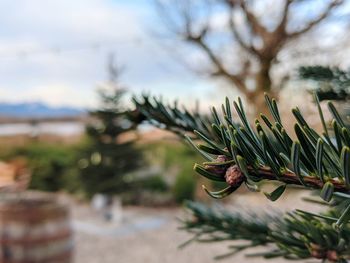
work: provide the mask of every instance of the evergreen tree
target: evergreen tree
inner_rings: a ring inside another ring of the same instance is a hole
[[[212,125],[208,126],[208,119],[201,119],[201,115],[191,116],[176,114],[179,110],[175,107],[169,107],[156,100],[151,103],[137,103],[137,108],[153,123],[164,122],[163,129],[178,127],[177,134],[182,128],[182,136],[206,159],[204,163],[194,165],[194,170],[209,180],[222,182],[228,185],[220,191],[211,191],[203,186],[208,195],[216,199],[224,198],[234,192],[240,187],[245,185],[251,191],[260,192],[262,185],[271,183],[279,185],[270,193],[263,193],[270,201],[276,201],[284,192],[287,187],[296,186],[309,190],[317,191],[321,199],[312,201],[325,205],[326,209],[323,213],[317,214],[307,211],[297,210],[282,216],[273,211],[269,211],[265,214],[220,211],[215,210],[191,203],[187,203],[187,208],[191,211],[192,217],[183,221],[183,228],[195,235],[190,241],[205,242],[218,242],[223,240],[246,241],[242,244],[232,244],[230,254],[252,247],[264,246],[266,251],[253,256],[262,256],[266,258],[281,257],[288,259],[303,259],[312,258],[321,259],[325,262],[347,262],[350,258],[350,223],[350,130],[332,103],[328,101],[328,107],[332,117],[332,128],[334,135],[330,135],[317,94],[315,99],[324,130],[321,134],[315,131],[304,118],[301,112],[297,107],[292,110],[295,120],[295,131],[296,141],[285,129],[275,100],[264,95],[272,120],[262,114],[252,126],[246,116],[243,104],[240,99],[232,103],[226,98],[221,114],[213,107],[212,112]],[[193,131],[184,128],[183,123],[192,123]],[[239,118],[233,119],[232,108],[234,108]],[[154,107],[162,108],[157,112],[153,111]],[[205,123],[203,127],[193,123]]]
[[[132,186],[131,182],[128,182],[127,177],[128,173],[134,171],[140,167],[142,163],[142,155],[140,151],[136,149],[134,140],[127,138],[127,133],[135,129],[135,125],[126,117],[126,112],[122,102],[125,91],[118,82],[120,69],[116,67],[113,58],[111,56],[108,70],[110,77],[109,82],[105,86],[100,88],[98,92],[101,105],[99,110],[91,112],[91,117],[96,121],[86,127],[86,133],[89,139],[88,147],[83,151],[81,160],[79,162],[81,169],[81,179],[86,192],[91,197],[94,193],[114,194],[129,190]]]

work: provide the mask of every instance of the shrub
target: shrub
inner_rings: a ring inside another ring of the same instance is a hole
[[[32,143],[13,149],[6,153],[2,153],[4,159],[9,160],[18,157],[23,157],[28,161],[28,165],[31,171],[32,175],[30,186],[31,189],[46,191],[56,191],[64,189],[71,192],[77,191],[79,187],[79,184],[76,166],[76,150],[74,146],[58,144],[52,144],[40,142]]]
[[[156,175],[148,177],[141,179],[140,179],[135,183],[138,185],[144,190],[150,191],[153,192],[165,192],[170,189],[169,188],[169,187],[165,181],[164,178],[159,175]]]
[[[181,203],[186,200],[191,200],[195,197],[194,196],[196,185],[196,180],[194,175],[193,177],[193,171],[187,171],[190,169],[183,169],[177,176],[172,190],[174,197],[174,198],[177,203]]]

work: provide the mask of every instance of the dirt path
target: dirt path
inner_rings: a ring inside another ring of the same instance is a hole
[[[215,244],[192,244],[182,249],[178,249],[178,245],[192,237],[184,232],[177,229],[179,225],[175,217],[182,213],[178,210],[168,210],[163,212],[155,218],[145,217],[143,212],[139,220],[134,220],[134,227],[131,223],[122,227],[108,228],[103,231],[99,231],[103,228],[96,227],[94,230],[88,230],[78,227],[75,238],[76,250],[75,263],[116,263],[120,262],[131,263],[173,263],[177,262],[202,263],[214,262],[213,257],[227,252],[227,243]],[[238,255],[219,262],[264,262],[260,259],[251,259],[247,260],[243,255]],[[140,227],[142,220],[149,227]],[[137,213],[141,212],[132,210],[124,212]],[[146,212],[155,214],[157,211],[154,210]],[[285,262],[280,260],[275,262]],[[135,224],[139,226],[135,228]]]
[[[228,252],[227,247],[228,243],[204,244],[192,244],[182,249],[178,249],[178,245],[192,237],[190,235],[177,229],[180,223],[175,219],[182,216],[182,209],[156,209],[134,208],[125,208],[123,212],[123,219],[122,223],[106,223],[102,219],[92,215],[88,208],[86,207],[75,207],[73,213],[73,217],[75,233],[75,263],[173,263],[177,262],[184,263],[207,263],[216,261],[212,257]],[[261,209],[266,209],[272,205],[263,196],[259,195],[246,196],[242,197],[238,196],[233,203],[240,206],[245,206],[246,203]],[[277,206],[283,209],[290,209],[296,206],[298,207],[306,205],[299,201],[298,196],[288,196],[283,200],[276,202]],[[244,262],[259,263],[267,261],[259,258],[247,258],[241,254],[219,261],[223,263],[228,262]],[[282,259],[268,260],[270,262],[290,262]]]

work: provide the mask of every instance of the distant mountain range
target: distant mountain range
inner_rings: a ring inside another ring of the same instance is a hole
[[[48,105],[44,103],[38,102],[10,103],[0,102],[0,117],[21,118],[44,118],[73,117],[82,115],[86,113],[87,111],[83,109],[79,108],[69,107],[53,107]]]

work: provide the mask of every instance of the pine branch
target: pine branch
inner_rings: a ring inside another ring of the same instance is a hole
[[[141,98],[133,97],[132,100],[136,109],[130,112],[129,113],[129,118],[134,122],[139,124],[146,121],[155,126],[156,127],[170,131],[182,137],[187,133],[191,134],[193,137],[193,131],[198,130],[207,137],[213,140],[216,138],[215,133],[212,127],[214,120],[211,116],[200,114],[197,110],[193,111],[186,109],[186,107],[179,108],[176,102],[172,105],[173,106],[164,104],[161,99],[152,98],[147,95],[143,95]]]
[[[226,255],[230,255],[248,248],[264,245],[272,242],[268,238],[269,227],[268,226],[269,222],[275,222],[279,220],[280,215],[277,214],[273,215],[262,214],[264,215],[248,214],[244,214],[236,212],[232,213],[228,212],[221,208],[209,208],[199,203],[189,201],[184,204],[190,215],[187,219],[183,220],[180,229],[185,230],[195,236],[180,246],[180,248],[192,242],[217,242],[231,240],[237,240],[241,241],[241,244],[229,247],[232,251]]]
[[[182,221],[182,229],[191,233],[195,236],[184,244],[186,245],[192,242],[217,242],[230,240],[235,243],[229,247],[229,253],[215,257],[220,258],[232,255],[238,252],[258,246],[263,246],[265,251],[260,253],[250,254],[246,254],[249,256],[261,256],[266,258],[281,257],[289,259],[303,259],[314,258],[326,260],[330,262],[346,262],[346,259],[350,259],[350,226],[348,223],[340,232],[336,230],[331,226],[329,218],[340,216],[335,208],[331,210],[321,218],[302,212],[291,212],[282,218],[278,212],[259,214],[252,214],[248,212],[229,212],[223,209],[215,208],[209,208],[196,202],[187,202],[185,207],[189,210],[190,217]]]
[[[310,66],[308,67],[301,67],[299,70],[299,75],[301,79],[312,80],[316,81],[320,85],[316,91],[320,100],[345,100],[350,99],[350,71],[344,71],[338,68],[333,68],[321,66]]]
[[[283,175],[278,180],[284,183],[288,184],[301,185],[299,186],[307,185],[309,188],[320,189],[324,186],[323,182],[317,178],[312,176],[304,176],[303,178],[303,182],[301,182],[299,177],[294,173],[289,171],[287,171],[283,173]],[[269,180],[276,180],[276,176],[270,168],[266,168],[262,167],[257,170],[255,170],[251,167],[247,167],[248,171],[248,172],[252,174],[257,173],[261,178]],[[348,188],[344,186],[344,183],[334,179],[328,179],[328,182],[332,184],[333,185],[335,190],[340,192],[344,192],[348,193],[349,192]]]
[[[284,128],[279,112],[276,101],[266,95],[265,99],[273,120],[261,114],[261,120],[256,119],[254,127],[249,123],[242,103],[240,99],[232,105],[239,117],[240,123],[232,119],[231,104],[228,98],[222,106],[222,113],[225,118],[220,118],[217,110],[213,109],[211,118],[213,123],[210,130],[208,122],[210,118],[206,118],[205,126],[199,126],[200,130],[195,129],[197,122],[191,121],[187,126],[178,121],[184,115],[179,115],[176,106],[167,109],[155,100],[156,107],[146,100],[138,109],[152,121],[156,121],[167,129],[180,133],[193,129],[196,136],[194,140],[189,139],[193,146],[208,160],[202,164],[195,164],[194,169],[209,180],[227,182],[227,187],[219,191],[213,192],[204,187],[205,191],[214,198],[223,198],[232,193],[244,182],[250,190],[258,188],[258,182],[265,181],[277,181],[284,183],[271,193],[264,193],[269,199],[276,200],[281,196],[288,185],[299,185],[307,189],[320,189],[322,198],[329,202],[334,193],[344,193],[350,196],[350,131],[332,103],[328,102],[328,107],[333,117],[332,124],[335,136],[335,140],[331,138],[325,125],[323,133],[319,134],[307,123],[299,109],[295,108],[292,112],[296,120],[295,127],[295,133],[298,140],[294,142]],[[318,103],[321,122],[325,123],[322,110]],[[336,222],[339,228],[347,217],[343,217],[342,221]],[[197,114],[195,120],[200,120],[201,116]],[[344,213],[350,214],[345,208]],[[207,127],[204,134],[203,127]]]
[[[224,190],[212,192],[203,187],[209,195],[215,198],[223,198],[235,191],[244,181],[251,188],[258,188],[257,183],[263,180],[272,181],[279,181],[284,184],[270,194],[264,194],[272,200],[276,200],[288,185],[293,184],[300,185],[308,189],[314,188],[321,189],[321,197],[327,201],[331,199],[334,191],[349,194],[350,176],[350,150],[349,137],[350,131],[347,127],[332,103],[328,103],[329,109],[333,116],[332,124],[335,131],[335,142],[329,137],[327,129],[323,134],[319,134],[308,125],[298,108],[292,110],[293,114],[296,119],[295,128],[295,134],[299,140],[293,141],[291,136],[284,130],[275,99],[271,99],[266,95],[266,102],[273,117],[273,121],[261,114],[261,118],[264,125],[259,120],[255,120],[255,129],[250,125],[247,119],[241,100],[233,103],[242,125],[236,125],[232,119],[232,114],[226,114],[230,110],[224,106],[225,122],[218,123],[221,133],[217,135],[218,144],[199,132],[194,131],[204,143],[199,149],[212,156],[214,161],[195,165],[194,169],[203,176],[213,181],[226,181],[228,185]],[[323,114],[319,106],[321,119],[324,123]],[[339,227],[345,221],[341,221],[336,223]],[[219,154],[212,154],[215,149]],[[350,214],[348,210],[343,211]]]
[[[350,217],[350,131],[332,103],[328,102],[328,107],[333,117],[332,126],[334,137],[330,137],[317,96],[316,101],[324,131],[319,135],[306,121],[298,108],[291,110],[295,118],[295,133],[297,140],[292,140],[293,136],[287,133],[283,126],[276,101],[265,96],[272,120],[261,114],[260,120],[256,119],[253,127],[247,119],[243,105],[240,99],[232,105],[239,117],[239,121],[233,120],[230,102],[227,98],[222,108],[222,118],[214,107],[211,117],[206,117],[206,121],[201,120],[202,116],[196,114],[196,120],[212,129],[195,128],[196,122],[191,122],[187,126],[182,123],[183,115],[177,114],[177,107],[165,107],[161,102],[154,100],[155,106],[145,100],[144,104],[136,102],[139,111],[153,123],[179,134],[189,132],[193,129],[191,142],[195,149],[201,153],[207,161],[202,164],[195,164],[194,169],[209,180],[227,182],[227,187],[219,191],[213,192],[204,187],[205,191],[214,198],[223,198],[231,194],[244,183],[251,190],[257,191],[261,182],[277,181],[282,184],[271,193],[264,193],[266,197],[272,201],[278,200],[288,185],[298,185],[308,189],[318,189],[326,204],[335,203],[339,198],[343,203],[325,214],[314,214],[307,211],[297,211],[289,214],[282,219],[274,219],[275,215],[264,214],[256,216],[238,213],[229,214],[210,210],[196,205],[188,205],[195,217],[184,222],[183,228],[194,234],[194,238],[189,241],[210,242],[229,240],[245,240],[247,243],[232,246],[230,254],[259,245],[266,246],[272,243],[276,248],[256,255],[268,258],[281,256],[291,259],[317,258],[334,262],[346,262],[350,255],[349,239],[350,227],[348,222]],[[212,119],[212,126],[208,124]]]

